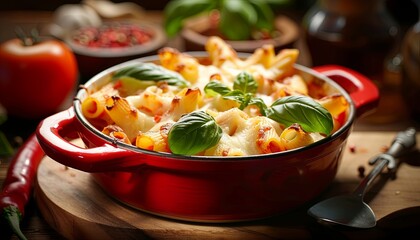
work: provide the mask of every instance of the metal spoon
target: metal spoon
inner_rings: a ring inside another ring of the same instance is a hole
[[[368,175],[361,182],[352,194],[348,195],[334,197],[325,200],[314,205],[308,210],[308,214],[316,219],[321,223],[332,223],[357,228],[371,228],[376,226],[376,218],[374,213],[372,210],[363,200],[364,195],[370,184],[386,165],[389,171],[396,171],[396,158],[400,157],[411,150],[416,146],[416,132],[414,128],[410,128],[405,131],[399,132],[393,141],[391,146],[386,153],[380,154],[370,160],[368,164],[377,164]]]

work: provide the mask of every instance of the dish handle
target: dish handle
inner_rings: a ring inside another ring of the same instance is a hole
[[[335,65],[326,65],[322,66],[315,67],[312,69],[326,76],[334,81],[347,91],[352,99],[355,105],[356,109],[356,116],[359,118],[365,115],[369,114],[376,109],[379,103],[380,96],[379,91],[375,84],[368,78],[362,74],[353,70],[341,66]]]
[[[73,107],[55,114],[41,121],[38,126],[36,133],[39,143],[46,154],[53,159],[69,167],[88,172],[101,172],[121,170],[140,166],[143,162],[143,158],[137,153],[119,148],[114,145],[109,144],[105,142],[102,146],[91,148],[86,148],[78,147],[69,141],[77,138],[78,120],[75,115]]]

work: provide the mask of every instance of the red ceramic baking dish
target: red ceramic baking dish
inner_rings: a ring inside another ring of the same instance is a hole
[[[350,104],[347,122],[340,129],[328,137],[308,146],[283,152],[255,156],[235,157],[182,156],[145,150],[117,141],[103,134],[89,123],[81,111],[81,100],[87,96],[86,89],[93,89],[104,84],[104,76],[134,61],[147,62],[157,60],[156,55],[123,63],[110,68],[96,75],[84,85],[84,89],[79,90],[71,108],[46,118],[40,123],[37,132],[39,142],[46,154],[56,161],[73,168],[90,173],[101,188],[113,198],[131,207],[160,216],[198,222],[227,222],[260,219],[290,211],[308,202],[325,190],[335,178],[346,143],[355,119],[375,108],[379,99],[378,90],[369,79],[354,71],[338,66],[327,66],[311,69],[297,64],[294,68],[306,77],[315,78],[329,85],[344,96]],[[80,136],[87,148],[76,147],[69,141]],[[190,55],[206,57],[206,53],[191,52]]]

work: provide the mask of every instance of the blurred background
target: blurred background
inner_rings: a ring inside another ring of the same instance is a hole
[[[418,66],[420,59],[418,50],[413,49],[418,45],[418,34],[410,35],[411,45],[404,42],[407,37],[408,33],[419,20],[419,10],[416,4],[420,0],[267,0],[276,16],[284,16],[281,23],[284,28],[279,30],[285,35],[291,35],[276,50],[287,47],[295,47],[301,51],[299,63],[308,66],[331,64],[343,65],[366,75],[380,87],[383,97],[380,108],[375,117],[371,119],[373,123],[385,123],[394,122],[407,115],[405,108],[417,99],[410,99],[420,94],[420,80],[412,79],[405,86],[411,93],[407,104],[403,103],[401,91],[405,91],[402,83],[404,79],[403,56],[404,46],[407,46],[407,54],[415,57],[407,59],[412,66]],[[63,40],[64,36],[59,36],[52,31],[50,25],[60,21],[64,27],[72,27],[68,21],[69,10],[63,11],[62,6],[67,5],[81,5],[85,1],[71,0],[64,1],[48,0],[15,0],[0,2],[0,43],[16,37],[16,26],[27,32],[35,28],[39,30],[42,35],[53,35]],[[133,17],[140,22],[152,22],[158,28],[163,28],[164,22],[164,16],[163,11],[170,0],[155,0],[151,1],[141,0],[115,0],[105,2],[117,4],[122,3],[133,3],[143,10]],[[175,47],[181,50],[197,50],[196,46],[192,48],[188,39],[179,36],[169,37],[161,45]],[[86,81],[97,72],[128,58],[122,58],[104,65],[97,69],[90,69],[89,73],[85,72],[83,60],[89,60],[78,58],[81,75],[80,83]],[[420,110],[416,109],[416,118],[420,118]],[[85,15],[81,15],[77,21],[82,21]],[[154,53],[150,51],[142,53],[145,55]],[[410,73],[412,78],[419,78],[414,74]],[[57,16],[60,9],[61,19]],[[408,108],[419,108],[413,105]],[[137,57],[142,55],[130,56]]]
[[[418,72],[420,61],[418,29],[413,27],[419,20],[419,0],[267,0],[276,16],[284,16],[289,26],[282,30],[285,33],[296,31],[296,36],[292,36],[290,40],[279,47],[295,47],[301,51],[298,63],[307,66],[314,66],[328,64],[336,64],[345,66],[360,72],[370,78],[380,89],[382,96],[379,109],[373,117],[365,119],[367,123],[373,123],[373,128],[378,123],[394,123],[406,119],[408,114],[405,108],[414,108],[414,119],[420,119],[420,111],[417,106],[420,84]],[[27,32],[34,28],[40,29],[41,35],[53,35],[48,26],[60,20],[57,16],[57,12],[63,5],[81,5],[84,1],[72,0],[57,1],[53,0],[15,0],[0,2],[0,43],[16,37],[16,26]],[[170,0],[115,0],[107,1],[115,4],[124,3],[134,3],[143,10],[133,17],[138,21],[153,23],[158,28],[164,28],[165,17],[163,12]],[[176,37],[166,37],[164,42],[159,46],[169,46],[174,47],[182,51],[191,50],[179,33]],[[86,74],[83,68],[87,66],[83,61],[92,63],[92,59],[83,59],[79,56],[78,61],[81,74],[80,83],[87,81],[92,75],[110,65],[105,65]],[[108,64],[112,65],[127,60],[122,58]],[[143,52],[143,55],[152,54],[156,51]],[[407,56],[404,63],[404,51]],[[55,35],[56,39],[63,37]],[[139,54],[131,57],[143,56]]]
[[[368,117],[356,120],[355,131],[400,131],[410,125],[420,129],[420,22],[419,8],[420,0],[267,0],[275,16],[279,18],[279,48],[292,47],[299,49],[300,53],[298,63],[310,67],[327,64],[338,64],[355,70],[365,75],[379,87],[381,97],[378,109]],[[80,8],[87,1],[74,0],[6,0],[0,2],[0,46],[10,40],[16,38],[16,29],[20,28],[24,32],[29,32],[33,29],[37,29],[42,37],[55,39],[69,44],[77,58],[79,75],[74,90],[92,76],[106,68],[129,59],[155,54],[160,47],[167,46],[174,47],[181,51],[190,50],[183,32],[173,37],[166,36],[164,29],[165,18],[164,11],[166,7],[172,0],[118,0],[106,1],[114,4],[127,3],[136,4],[124,9],[130,14],[117,14],[115,6],[103,11],[92,12],[90,8]],[[80,46],[70,44],[65,33],[81,25],[101,24],[100,18],[108,20],[120,20],[127,17],[139,24],[147,24],[148,28],[157,38],[150,40],[154,45],[138,46],[127,51],[121,48],[120,56],[114,56],[117,51],[102,49],[100,51],[84,48],[80,51]],[[36,128],[40,120],[47,116],[32,118],[27,115],[13,116],[5,111],[0,100],[0,164],[0,172],[5,176],[8,161],[1,157],[2,144],[10,144],[12,149],[3,155],[10,158],[13,153]],[[8,56],[0,51],[0,98],[3,92],[16,92],[33,87],[33,81],[28,84],[18,83],[22,79],[8,78],[8,60],[19,55]],[[35,234],[39,231],[51,234],[51,229],[37,220],[29,230]],[[74,91],[69,96],[58,111],[68,108],[72,103]],[[41,80],[47,70],[37,76],[33,74],[28,78]],[[5,87],[1,84],[10,81],[15,82],[15,87]],[[31,101],[33,96],[27,96],[23,101],[24,105]],[[55,235],[50,239],[60,239]],[[6,101],[15,101],[11,97]],[[258,41],[256,47],[261,47]]]
[[[31,0],[16,0],[12,1],[0,1],[0,10],[3,11],[35,10],[44,11],[52,11],[64,4],[77,4],[81,2],[80,0],[64,0],[60,1],[52,0],[39,0],[35,1]],[[385,0],[387,8],[402,26],[406,28],[406,27],[415,23],[418,19],[418,12],[414,2],[411,0]],[[163,10],[165,6],[170,0],[133,0],[129,1],[123,0],[114,0],[115,3],[124,2],[133,2],[141,6],[147,10]],[[282,9],[285,11],[293,11],[293,13],[302,16],[317,0],[292,0],[288,9]],[[275,0],[271,1],[275,3]]]

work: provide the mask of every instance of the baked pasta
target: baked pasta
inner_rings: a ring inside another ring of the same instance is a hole
[[[263,46],[243,59],[223,40],[217,37],[211,37],[207,43],[206,48],[208,55],[206,59],[195,57],[171,48],[163,48],[158,52],[158,62],[135,62],[106,76],[109,80],[107,84],[88,93],[86,98],[81,101],[82,112],[88,121],[103,133],[119,141],[147,150],[186,155],[219,156],[244,156],[274,153],[306,146],[326,137],[338,130],[344,123],[348,113],[349,104],[343,96],[315,80],[302,75],[293,67],[299,55],[298,49],[285,49],[276,54],[272,45]]]

